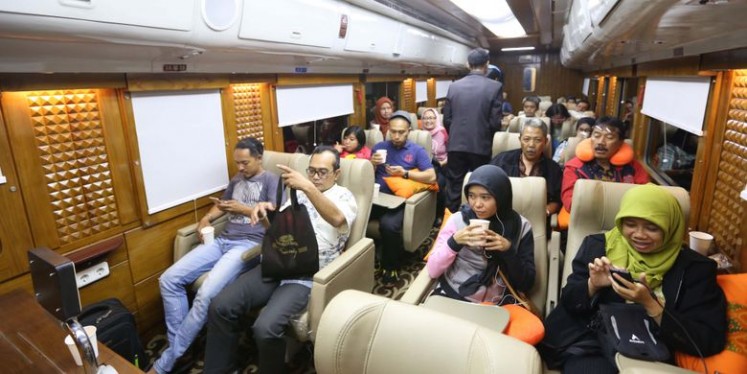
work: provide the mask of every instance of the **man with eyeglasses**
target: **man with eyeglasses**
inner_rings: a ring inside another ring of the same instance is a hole
[[[627,183],[644,184],[649,182],[649,177],[640,163],[636,160],[631,147],[624,143],[627,125],[616,118],[605,116],[597,120],[592,129],[590,143],[583,141],[576,147],[576,157],[566,162],[564,170],[561,197],[564,210],[570,214],[574,184],[579,179],[589,179]]]
[[[537,176],[542,177],[546,180],[547,192],[547,200],[546,211],[548,218],[548,230],[549,228],[549,217],[559,211],[561,206],[560,194],[562,179],[562,170],[556,162],[545,156],[544,151],[548,141],[548,126],[538,118],[527,118],[523,123],[519,136],[521,147],[520,149],[506,151],[497,155],[490,163],[500,167],[511,177],[518,177]]]
[[[380,142],[373,147],[371,161],[374,166],[376,181],[380,186],[380,191],[391,195],[392,191],[388,186],[384,178],[389,176],[400,177],[424,183],[434,183],[436,179],[436,174],[427,151],[420,146],[408,140],[411,118],[408,112],[400,110],[393,113],[389,120],[389,132],[390,140]],[[380,223],[379,227],[381,238],[381,254],[380,265],[382,272],[382,279],[385,284],[390,284],[398,280],[398,271],[401,265],[400,258],[404,252],[402,231],[404,218],[404,205],[391,209],[374,205],[371,214],[372,219],[378,218]],[[387,150],[385,161],[378,150],[379,150]]]
[[[284,360],[286,349],[284,335],[291,318],[304,310],[308,303],[312,282],[311,278],[282,280],[262,279],[261,267],[257,266],[241,276],[218,295],[209,306],[207,344],[205,355],[205,373],[227,373],[237,369],[239,337],[242,331],[242,322],[246,314],[254,308],[264,307],[252,326],[253,336],[258,348],[259,373],[287,373]],[[336,184],[340,171],[340,154],[331,146],[319,146],[312,153],[305,176],[284,165],[277,165],[283,172],[281,176],[285,185],[298,191],[298,202],[306,207],[309,213],[319,247],[319,269],[323,268],[340,255],[346,243],[357,212],[357,207],[354,195],[346,188]],[[280,210],[290,205],[288,200]]]

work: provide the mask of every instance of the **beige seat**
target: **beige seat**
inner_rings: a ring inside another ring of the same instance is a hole
[[[539,112],[538,115],[540,114],[544,115],[548,108],[553,105],[553,102],[549,100],[541,100],[539,105],[538,112]]]
[[[370,292],[374,285],[374,263],[375,253],[373,240],[363,237],[370,213],[373,194],[374,173],[372,165],[368,160],[356,159],[341,159],[341,171],[337,183],[349,189],[355,197],[358,209],[357,217],[351,229],[349,238],[343,253],[331,263],[315,274],[307,310],[295,319],[293,326],[296,337],[302,341],[313,339],[322,311],[332,297],[346,289],[354,289]],[[268,170],[278,173],[279,169],[274,165],[283,164],[305,174],[309,159],[309,155],[265,151],[263,157],[263,166]],[[199,243],[196,231],[196,223],[177,231],[174,243],[174,260],[176,261]],[[246,251],[243,256],[246,261],[259,255],[261,248],[257,246]],[[219,219],[214,224],[216,231],[224,225]],[[195,282],[194,287],[199,287],[205,275]]]
[[[493,137],[491,158],[496,156],[501,153],[507,151],[521,148],[520,138],[519,133],[507,132],[496,132]],[[545,157],[552,158],[551,152],[552,146],[549,133],[548,135],[548,141],[543,152]]]
[[[532,346],[496,331],[465,320],[434,311],[396,301],[380,296],[345,290],[332,300],[322,315],[314,351],[315,369],[319,374],[385,374],[438,373],[458,374],[463,373],[541,373],[542,366],[538,353]]]
[[[559,257],[560,233],[552,232],[551,241],[547,240],[546,223],[546,183],[543,177],[528,177],[520,178],[510,177],[513,193],[512,205],[514,210],[526,218],[531,223],[534,240],[534,258],[536,274],[534,284],[527,295],[540,310],[543,316],[547,305],[556,303],[556,299],[549,300],[547,292],[548,277],[551,273],[548,267],[549,263],[548,258],[555,258]],[[402,301],[414,304],[423,302],[435,285],[436,280],[430,278],[428,271],[423,269],[401,299]],[[469,179],[470,173],[465,178],[465,186]],[[558,260],[553,261],[557,266]],[[554,274],[558,274],[557,268]]]
[[[409,252],[413,252],[419,248],[420,244],[428,238],[436,216],[436,192],[432,191],[424,191],[415,194],[405,201],[405,210],[403,224],[403,239],[404,249]],[[408,140],[417,144],[425,149],[429,157],[432,158],[432,142],[430,132],[423,130],[411,130],[408,136]],[[370,219],[366,233],[369,238],[380,239],[379,220],[375,219]],[[386,138],[389,139],[389,133]]]
[[[570,137],[575,136],[576,128],[575,130],[576,123],[578,119],[572,116],[567,119],[567,120],[563,122],[561,129],[560,135],[560,139],[566,139]]]
[[[383,135],[380,130],[372,129],[366,129],[364,131],[366,135],[366,145],[369,149],[373,147],[374,145],[382,141],[383,141]]]
[[[507,132],[518,133],[520,132],[521,126],[523,122],[527,117],[521,115],[510,119],[508,127],[506,130]],[[550,124],[550,119],[547,117],[535,117],[541,119],[549,128]]]
[[[608,182],[593,180],[579,179],[574,186],[572,205],[573,209],[570,213],[570,219],[563,271],[563,281],[561,285],[565,285],[566,279],[572,272],[572,263],[584,238],[589,235],[604,232],[613,228],[615,224],[615,217],[619,209],[620,202],[625,192],[636,186],[635,184]],[[676,197],[682,209],[685,219],[689,216],[690,202],[688,191],[680,187],[663,186]]]

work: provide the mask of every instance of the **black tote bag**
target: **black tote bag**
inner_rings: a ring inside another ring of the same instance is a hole
[[[318,245],[309,214],[306,207],[298,203],[296,189],[290,189],[291,205],[284,210],[276,213],[263,238],[261,268],[263,277],[274,279],[293,279],[310,277],[319,270],[319,260]],[[276,207],[281,205],[283,185],[281,179],[278,188]]]

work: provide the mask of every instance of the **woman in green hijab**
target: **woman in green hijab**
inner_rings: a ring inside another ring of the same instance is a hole
[[[596,333],[588,327],[601,304],[626,302],[640,304],[653,322],[655,337],[663,341],[672,352],[677,351],[698,356],[697,350],[686,336],[692,336],[704,356],[716,354],[724,349],[727,325],[725,297],[716,280],[716,263],[692,250],[681,247],[686,229],[684,217],[676,198],[664,189],[650,184],[633,187],[624,195],[615,221],[616,227],[606,233],[591,235],[585,238],[572,265],[573,271],[562,291],[559,305],[545,320],[546,337],[538,348],[549,368],[562,368],[564,373],[616,373],[618,368],[600,351]],[[631,282],[617,274],[611,275],[610,269],[627,270],[635,281]]]

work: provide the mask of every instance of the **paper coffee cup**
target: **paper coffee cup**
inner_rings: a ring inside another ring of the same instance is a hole
[[[77,366],[82,366],[82,360],[78,349],[71,335],[67,335],[64,341],[71,353],[73,357],[75,362]],[[94,350],[94,353],[97,358],[99,354],[98,348],[96,332],[97,328],[94,326],[85,326],[84,329]]]
[[[377,150],[376,153],[377,154],[381,155],[382,161],[380,162],[384,163],[386,162],[387,154],[387,150],[381,149],[379,150]]]
[[[373,197],[376,198],[380,197],[379,196],[380,190],[380,184],[378,183],[374,183]]]
[[[689,241],[689,245],[691,249],[696,251],[705,256],[709,254],[710,247],[714,237],[708,233],[697,231],[691,231],[689,234],[690,239]]]
[[[480,227],[479,232],[483,233],[489,229],[490,220],[480,219],[470,219],[470,226],[476,226]],[[484,239],[483,241],[478,241],[471,244],[474,246],[483,246],[486,244]]]
[[[214,239],[214,227],[210,226],[206,226],[200,230],[201,236],[202,234],[203,244],[207,245],[212,243]]]

